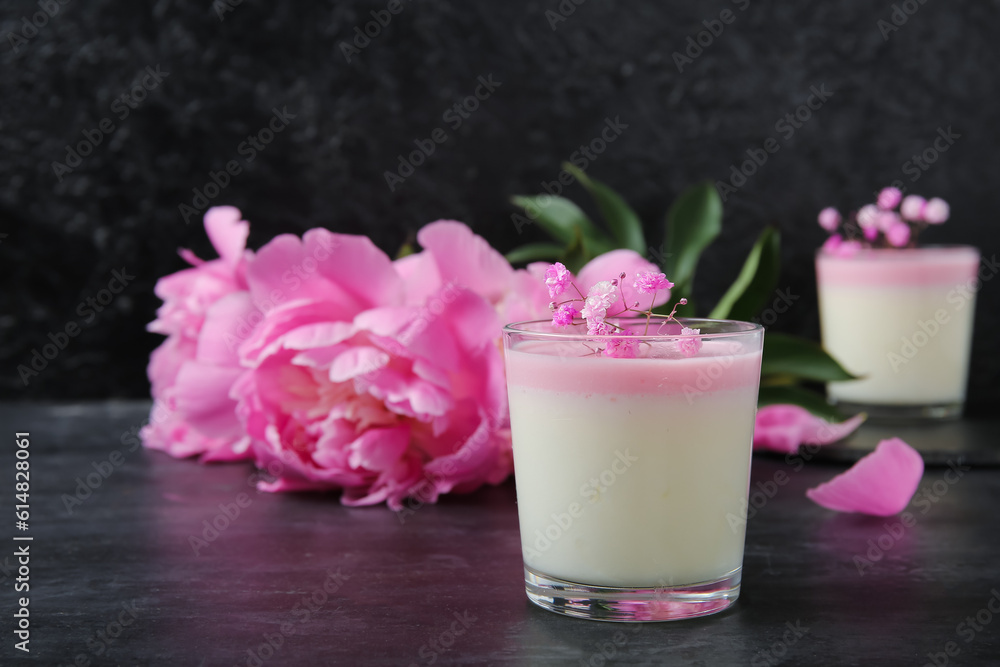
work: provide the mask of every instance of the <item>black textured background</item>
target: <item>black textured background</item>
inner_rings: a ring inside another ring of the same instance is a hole
[[[783,286],[803,296],[774,329],[818,336],[812,254],[824,237],[814,218],[825,204],[856,208],[887,183],[900,178],[913,193],[946,197],[952,205],[953,221],[926,234],[925,241],[977,244],[988,257],[997,251],[997,183],[1000,179],[999,2],[900,2],[916,12],[885,39],[877,21],[891,19],[893,5],[852,0],[818,3],[714,2],[402,1],[403,10],[348,63],[340,46],[389,1],[318,3],[123,2],[70,0],[34,34],[21,20],[40,11],[35,1],[4,2],[0,22],[0,271],[0,396],[7,398],[142,396],[149,392],[144,370],[149,352],[162,339],[143,331],[159,303],[151,292],[156,278],[185,266],[174,251],[181,246],[213,256],[198,218],[187,224],[177,209],[233,158],[245,168],[213,202],[237,205],[252,224],[250,247],[258,247],[275,234],[322,225],[337,231],[368,234],[391,253],[424,223],[443,217],[464,220],[502,251],[541,237],[530,226],[519,235],[511,221],[510,194],[538,192],[577,147],[597,136],[606,118],[618,117],[629,127],[587,170],[621,191],[643,216],[653,246],[661,240],[663,211],[681,189],[701,179],[719,180],[770,136],[782,146],[726,205],[725,235],[704,257],[696,296],[712,302],[731,281],[758,231],[770,222],[783,230]],[[984,408],[1000,403],[1000,281],[989,281],[979,295],[970,399]],[[80,321],[76,306],[106,286],[116,268],[137,277],[27,388],[15,370],[69,321]],[[449,138],[407,181],[390,193],[383,173],[440,126]],[[296,118],[248,166],[237,151],[242,140],[266,126],[274,107],[286,107]],[[116,127],[72,173],[56,176],[52,165],[106,117]],[[672,56],[727,7],[736,18],[680,73]],[[441,115],[490,74],[502,85],[453,131]],[[941,127],[961,136],[915,183],[901,170],[912,155],[931,146]],[[812,86],[824,86],[833,96],[788,140],[776,122],[807,100]],[[122,121],[112,104],[156,65],[170,74]],[[550,26],[561,6],[568,17]],[[569,196],[582,199],[580,186],[571,186]]]

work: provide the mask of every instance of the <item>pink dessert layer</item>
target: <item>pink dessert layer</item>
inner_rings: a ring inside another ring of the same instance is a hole
[[[957,285],[975,279],[979,262],[979,251],[974,247],[957,246],[953,247],[932,247],[912,249],[866,249],[848,257],[841,257],[820,251],[816,257],[817,281],[822,284],[852,286],[889,286]]]
[[[693,393],[707,393],[752,387],[755,391],[759,383],[761,351],[749,350],[743,345],[722,340],[706,340],[698,356],[687,357],[665,350],[657,356],[654,342],[653,356],[634,358],[612,358],[596,356],[580,342],[554,344],[526,341],[506,353],[507,381],[511,386],[566,393],[629,395],[683,395]],[[665,348],[673,344],[668,342],[662,344]]]

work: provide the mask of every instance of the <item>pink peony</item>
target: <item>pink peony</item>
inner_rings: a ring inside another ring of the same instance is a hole
[[[146,446],[179,457],[202,455],[203,460],[238,460],[250,457],[249,442],[233,412],[235,404],[228,396],[230,387],[240,372],[234,345],[225,346],[225,335],[235,318],[246,316],[253,310],[246,287],[245,269],[248,253],[244,250],[249,227],[236,208],[217,207],[207,210],[204,219],[205,230],[221,258],[209,261],[201,260],[186,249],[180,253],[193,267],[164,277],[158,281],[154,292],[164,301],[147,330],[169,336],[152,354],[147,372],[155,401],[153,415],[140,434]]]
[[[343,504],[368,505],[384,502],[397,511],[408,496],[432,503],[440,493],[470,491],[486,483],[499,483],[512,470],[503,364],[497,341],[502,323],[497,311],[532,307],[534,295],[517,291],[517,273],[486,242],[459,223],[441,222],[426,226],[417,237],[426,250],[394,263],[367,238],[312,229],[301,238],[281,235],[260,249],[246,269],[251,295],[280,290],[288,266],[314,255],[317,247],[332,247],[331,256],[304,279],[296,297],[273,307],[240,350],[241,361],[247,369],[233,388],[238,414],[251,438],[259,466],[279,470],[278,479],[261,487],[270,491],[343,488]]]

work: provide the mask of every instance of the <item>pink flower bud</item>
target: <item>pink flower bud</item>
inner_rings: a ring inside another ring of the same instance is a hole
[[[818,218],[819,225],[824,229],[830,232],[835,231],[841,222],[841,215],[834,207],[827,207],[820,211]]]
[[[923,213],[924,220],[930,224],[940,224],[948,220],[950,213],[950,208],[946,201],[939,198],[933,198],[926,203]]]
[[[886,237],[890,245],[897,247],[905,247],[910,240],[911,232],[910,226],[904,222],[897,222],[890,227],[886,233]]]
[[[840,245],[843,243],[843,238],[838,234],[834,234],[828,238],[822,247],[823,251],[835,254]]]
[[[876,221],[879,211],[878,207],[873,204],[869,204],[862,207],[857,214],[857,221],[860,227],[865,228],[876,225]]]
[[[911,195],[904,198],[900,210],[900,214],[904,219],[912,221],[923,221],[924,208],[927,203],[924,198],[916,195]]]
[[[887,187],[880,191],[877,200],[878,207],[884,210],[890,210],[895,208],[900,202],[902,198],[902,193],[898,188],[892,187]]]
[[[687,305],[688,301],[686,298],[681,298],[678,303],[680,304],[678,305]]]
[[[866,227],[863,231],[864,238],[870,242],[875,241],[879,234],[881,230],[877,227],[873,226],[871,227]]]
[[[892,226],[901,221],[901,219],[897,213],[889,211],[880,211],[876,217],[876,225],[877,229],[885,232],[889,230]]]
[[[841,257],[851,257],[861,251],[863,247],[859,241],[855,240],[844,240],[836,249],[835,254]]]

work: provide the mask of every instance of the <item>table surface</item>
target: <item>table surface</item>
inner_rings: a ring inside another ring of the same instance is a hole
[[[759,506],[748,523],[742,594],[734,608],[708,618],[655,624],[611,624],[565,618],[530,605],[524,594],[513,482],[442,501],[401,517],[383,507],[345,508],[334,494],[257,494],[250,464],[202,465],[134,447],[130,436],[144,421],[149,405],[137,401],[44,406],[0,405],[8,445],[2,449],[3,506],[13,514],[14,432],[30,432],[31,512],[28,532],[15,531],[13,516],[0,537],[9,545],[0,552],[3,627],[0,663],[156,665],[647,665],[851,665],[998,664],[1000,655],[1000,595],[1000,468],[959,465],[929,468],[909,509],[914,522],[832,513],[805,499],[804,491],[845,469],[843,463],[754,456],[751,488]],[[14,650],[13,615],[21,595],[30,595],[30,655]],[[30,544],[30,593],[14,593],[16,545]],[[31,536],[32,542],[13,542],[14,535]],[[223,528],[206,534],[205,521]]]

